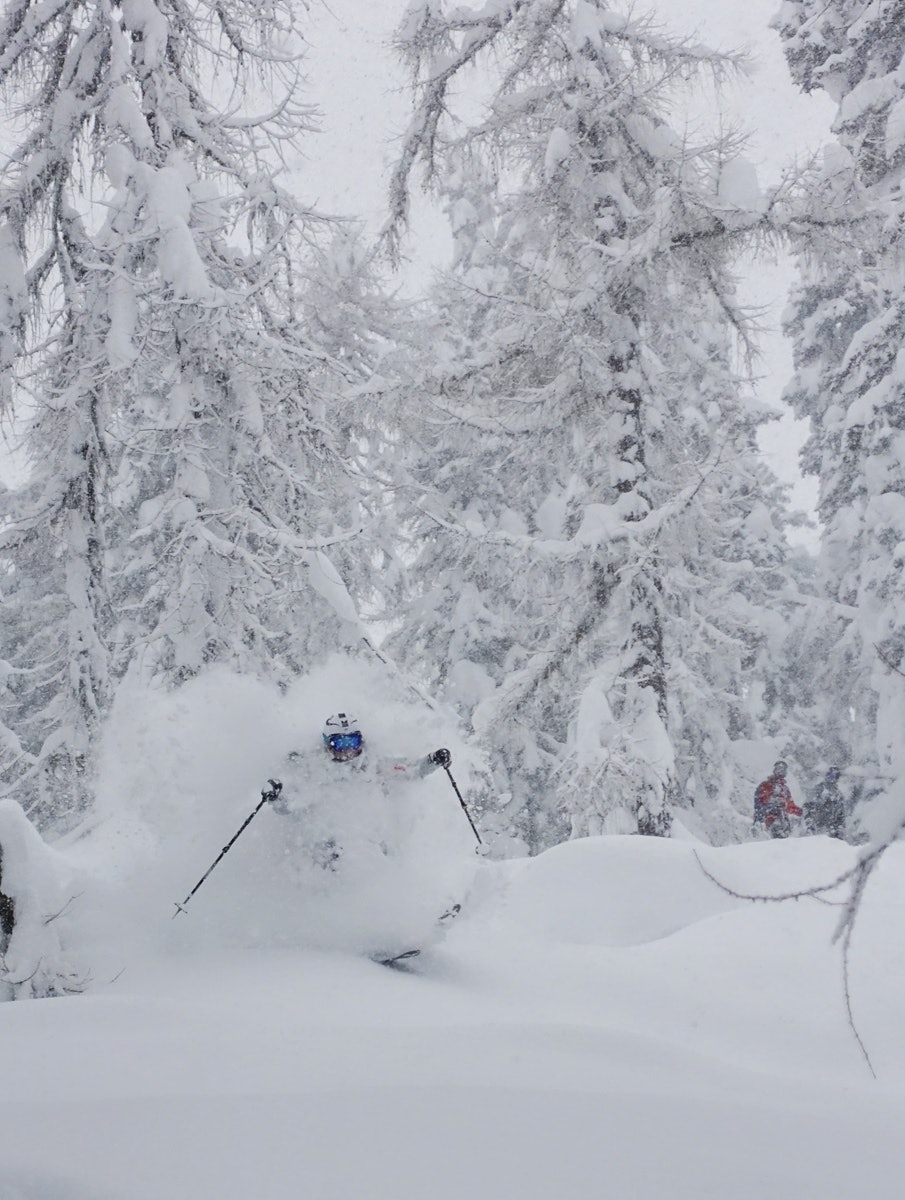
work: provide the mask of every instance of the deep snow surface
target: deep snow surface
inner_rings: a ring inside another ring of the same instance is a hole
[[[868,885],[852,948],[851,993],[856,1021],[878,1077],[873,1078],[847,1022],[839,950],[832,942],[841,897],[776,904],[748,902],[720,889],[700,865],[736,893],[774,895],[833,880],[855,860],[855,849],[820,837],[706,848],[677,825],[672,840],[612,837],[574,841],[532,860],[484,860],[442,771],[386,797],[405,834],[387,857],[387,898],[341,872],[303,870],[278,814],[264,808],[179,916],[174,910],[249,812],[290,748],[320,745],[320,721],[331,711],[356,708],[372,749],[415,755],[448,744],[456,777],[478,816],[480,777],[443,714],[428,711],[379,663],[337,657],[283,695],[216,671],[170,694],[121,694],[110,728],[95,819],[48,851],[6,810],[0,834],[31,863],[12,876],[30,923],[14,960],[24,978],[32,949],[47,973],[59,942],[68,979],[84,980],[82,995],[0,1004],[0,1200],[664,1200],[900,1200],[905,1165],[901,1129],[905,1106],[905,845],[890,849]],[[379,939],[417,935],[435,941],[406,973],[377,965],[364,954]],[[453,896],[464,908],[441,939],[434,919]],[[48,909],[55,941],[38,935]]]
[[[846,1024],[838,950],[829,943],[839,909],[812,900],[766,906],[734,899],[704,877],[694,855],[736,891],[778,891],[834,877],[855,851],[821,838],[713,849],[680,840],[605,838],[572,842],[531,861],[478,862],[466,908],[445,939],[409,973],[395,972],[348,953],[270,945],[170,944],[170,912],[158,911],[159,937],[146,939],[117,978],[101,978],[81,997],[0,1006],[4,1098],[0,1104],[1,1200],[140,1200],[303,1196],[327,1200],[460,1200],[610,1197],[622,1200],[790,1200],[900,1197],[902,1188],[905,1045],[901,1016],[905,958],[905,850],[894,847],[869,887],[854,943],[852,989],[856,1018],[878,1074],[873,1080]],[[202,892],[195,912],[180,921],[204,923]]]

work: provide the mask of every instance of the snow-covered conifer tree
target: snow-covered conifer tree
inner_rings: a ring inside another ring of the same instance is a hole
[[[734,335],[744,329],[726,266],[735,242],[760,220],[759,202],[726,142],[696,148],[671,131],[663,116],[675,75],[728,68],[724,59],[664,39],[643,21],[596,0],[550,4],[526,0],[443,14],[434,3],[412,7],[400,39],[416,70],[420,98],[391,192],[395,233],[406,216],[408,174],[419,158],[447,195],[458,248],[458,272],[445,287],[432,334],[432,367],[411,386],[419,404],[421,458],[408,456],[414,483],[427,493],[410,515],[418,542],[422,590],[393,642],[395,654],[433,664],[434,680],[484,737],[497,770],[498,802],[534,850],[573,832],[669,830],[673,808],[696,797],[729,800],[728,735],[713,737],[719,719],[747,730],[756,719],[744,676],[766,643],[766,599],[781,592],[785,546],[777,517],[777,489],[753,447],[758,413],[746,411],[732,366]],[[460,137],[443,124],[452,80],[475,63],[492,79],[487,109]],[[487,180],[491,170],[500,181],[497,206],[490,211]]]
[[[354,609],[329,557],[331,545],[343,545],[362,525],[352,476],[340,459],[333,418],[334,398],[357,369],[305,328],[303,250],[322,224],[275,182],[283,148],[311,125],[298,96],[300,43],[290,0],[183,3],[179,0],[63,0],[49,6],[30,0],[8,0],[0,24],[0,81],[16,140],[0,186],[0,255],[9,271],[0,298],[0,351],[32,470],[26,487],[6,494],[3,545],[6,597],[15,615],[5,639],[5,769],[10,783],[28,777],[33,795],[62,762],[70,779],[87,771],[86,757],[116,681],[128,673],[170,684],[217,662],[283,680],[322,648],[326,629],[333,645],[358,638]],[[53,781],[55,800],[64,810],[78,801]]]
[[[811,419],[811,435],[804,449],[803,467],[818,477],[823,528],[821,566],[840,634],[827,658],[823,684],[828,703],[836,710],[833,757],[850,765],[869,792],[903,773],[900,726],[902,680],[894,674],[905,661],[905,609],[902,602],[901,573],[905,543],[905,395],[899,346],[905,313],[902,171],[905,160],[905,90],[900,69],[905,43],[905,16],[901,5],[855,0],[784,3],[776,19],[793,77],[805,92],[821,88],[838,106],[833,128],[839,143],[829,150],[809,193],[810,222],[796,240],[802,274],[787,325],[796,346],[796,374],[787,392],[799,415]],[[857,219],[834,235],[829,218],[843,200]]]
[[[105,635],[104,533],[101,512],[107,466],[105,427],[110,384],[96,304],[95,273],[99,259],[69,183],[77,166],[78,142],[98,102],[98,41],[109,18],[102,5],[69,5],[47,10],[30,3],[7,4],[0,26],[0,81],[10,114],[15,99],[17,143],[7,163],[0,193],[0,240],[3,262],[3,395],[9,403],[13,398],[12,368],[22,363],[19,397],[31,393],[27,453],[36,469],[26,488],[4,494],[5,625],[4,760],[14,779],[29,778],[31,796],[37,795],[50,811],[78,808],[85,802],[84,769],[90,740],[109,697],[109,666]]]

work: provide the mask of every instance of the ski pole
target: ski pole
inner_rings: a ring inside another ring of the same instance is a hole
[[[261,792],[262,798],[256,807],[249,815],[198,882],[192,889],[181,904],[176,902],[177,912],[173,914],[174,919],[177,914],[187,912],[185,907],[245,829],[265,804],[276,799],[282,789],[282,782],[271,779],[267,783],[271,786]]]
[[[481,837],[470,814],[459,789],[448,765],[445,765],[444,769],[448,777],[458,799],[460,805],[468,820],[479,846],[483,844]]]

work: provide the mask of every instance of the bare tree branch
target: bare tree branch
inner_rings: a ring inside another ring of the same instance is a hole
[[[869,876],[880,854],[872,853],[830,883],[776,895],[748,894],[733,890],[708,871],[695,850],[694,856],[703,874],[723,892],[737,899],[753,902],[770,903],[804,899],[813,899],[828,905],[841,905],[844,909],[843,916],[832,940],[837,941],[841,937],[842,953],[843,991],[848,1025],[872,1076],[876,1079],[877,1075],[869,1054],[855,1022],[850,987],[850,949],[856,914]],[[830,891],[848,881],[853,881],[851,894],[846,901],[832,901],[825,899],[821,893]]]

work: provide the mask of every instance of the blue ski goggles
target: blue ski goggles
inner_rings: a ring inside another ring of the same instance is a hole
[[[324,741],[331,751],[338,752],[342,752],[360,749],[363,742],[363,737],[360,731],[351,731],[353,732],[340,733],[328,735],[324,734]]]

